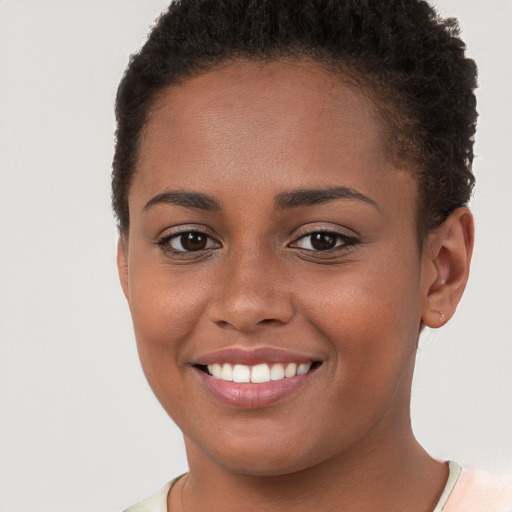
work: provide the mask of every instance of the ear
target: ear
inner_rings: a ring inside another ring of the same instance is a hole
[[[445,220],[441,226],[427,236],[423,252],[423,283],[425,290],[422,314],[422,321],[427,327],[437,328],[443,326],[453,315],[462,296],[468,279],[474,240],[474,225],[473,216],[467,207],[461,207],[456,210]]]
[[[122,289],[125,296],[129,303],[129,291],[128,268],[128,253],[127,242],[125,238],[121,235],[118,239],[117,246],[117,256],[116,258],[119,278]]]

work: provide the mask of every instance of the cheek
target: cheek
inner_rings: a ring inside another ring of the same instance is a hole
[[[312,322],[322,326],[332,332],[342,332],[347,329],[355,329],[362,333],[366,330],[369,335],[372,329],[385,335],[388,330],[396,331],[412,329],[417,332],[419,326],[421,301],[420,292],[420,261],[414,252],[408,255],[396,256],[396,251],[386,258],[386,251],[381,251],[385,253],[364,261],[357,261],[329,272],[316,272],[314,276],[302,274],[297,288],[301,290],[297,297],[301,304],[299,308]]]
[[[199,275],[190,280],[190,273],[175,270],[171,271],[167,265],[141,261],[137,261],[130,267],[130,306],[141,364],[149,382],[156,395],[160,395],[159,388],[184,370],[188,352],[193,349],[187,341],[194,338],[193,333],[200,328],[201,316],[207,305],[209,293],[208,282]]]
[[[336,379],[342,379],[345,389],[365,385],[375,389],[387,382],[393,388],[404,368],[415,354],[421,316],[419,262],[416,254],[412,253],[408,258],[379,258],[366,265],[354,265],[332,275],[316,276],[314,289],[304,284],[300,299],[300,310],[306,313],[308,323],[314,326],[330,344],[336,367]]]
[[[164,260],[152,254],[145,254],[141,251],[139,256],[135,249],[129,263],[129,286],[130,308],[135,325],[143,337],[157,341],[162,338],[169,342],[178,338],[193,326],[197,310],[201,308],[207,289],[207,282],[201,275],[203,271],[198,271],[191,274],[187,264],[172,266]]]

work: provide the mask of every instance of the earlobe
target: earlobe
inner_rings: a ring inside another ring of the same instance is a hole
[[[122,289],[125,296],[129,303],[129,296],[128,273],[128,258],[126,242],[122,235],[118,237],[117,248],[117,254],[116,258],[119,278]]]
[[[468,279],[474,240],[474,227],[473,216],[467,207],[461,207],[453,212],[443,223],[443,224],[428,236],[424,251],[424,283],[426,291],[423,309],[422,320],[425,325],[434,328],[442,327],[453,315],[462,296]]]

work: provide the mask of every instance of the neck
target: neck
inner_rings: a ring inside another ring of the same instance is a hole
[[[190,473],[179,482],[169,497],[169,510],[192,512],[207,510],[214,512],[235,512],[243,508],[261,511],[278,511],[293,510],[298,512],[316,510],[342,510],[346,512],[373,512],[377,510],[413,510],[419,512],[432,512],[444,487],[448,474],[447,466],[432,459],[416,441],[409,426],[409,435],[405,436],[403,432],[394,432],[394,442],[390,442],[389,432],[385,434],[386,444],[377,438],[372,443],[364,442],[313,467],[285,475],[275,476],[254,476],[235,473],[219,466],[210,459],[197,453],[198,448],[187,439]]]

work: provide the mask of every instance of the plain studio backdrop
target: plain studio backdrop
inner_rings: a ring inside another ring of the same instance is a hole
[[[115,264],[116,231],[110,208],[110,171],[115,130],[113,110],[115,91],[130,54],[143,43],[150,25],[167,4],[166,0],[0,0],[0,512],[116,512],[151,493],[168,480],[187,469],[181,435],[153,396],[140,369],[128,310],[118,282]],[[422,335],[413,394],[413,424],[418,438],[432,454],[442,459],[451,458],[466,466],[512,471],[512,312],[512,232],[512,175],[510,165],[512,102],[512,2],[508,0],[441,0],[434,2],[442,14],[459,18],[469,55],[477,60],[480,72],[479,106],[480,116],[474,168],[478,187],[471,205],[476,217],[477,235],[473,269],[468,288],[454,319],[445,328]]]

